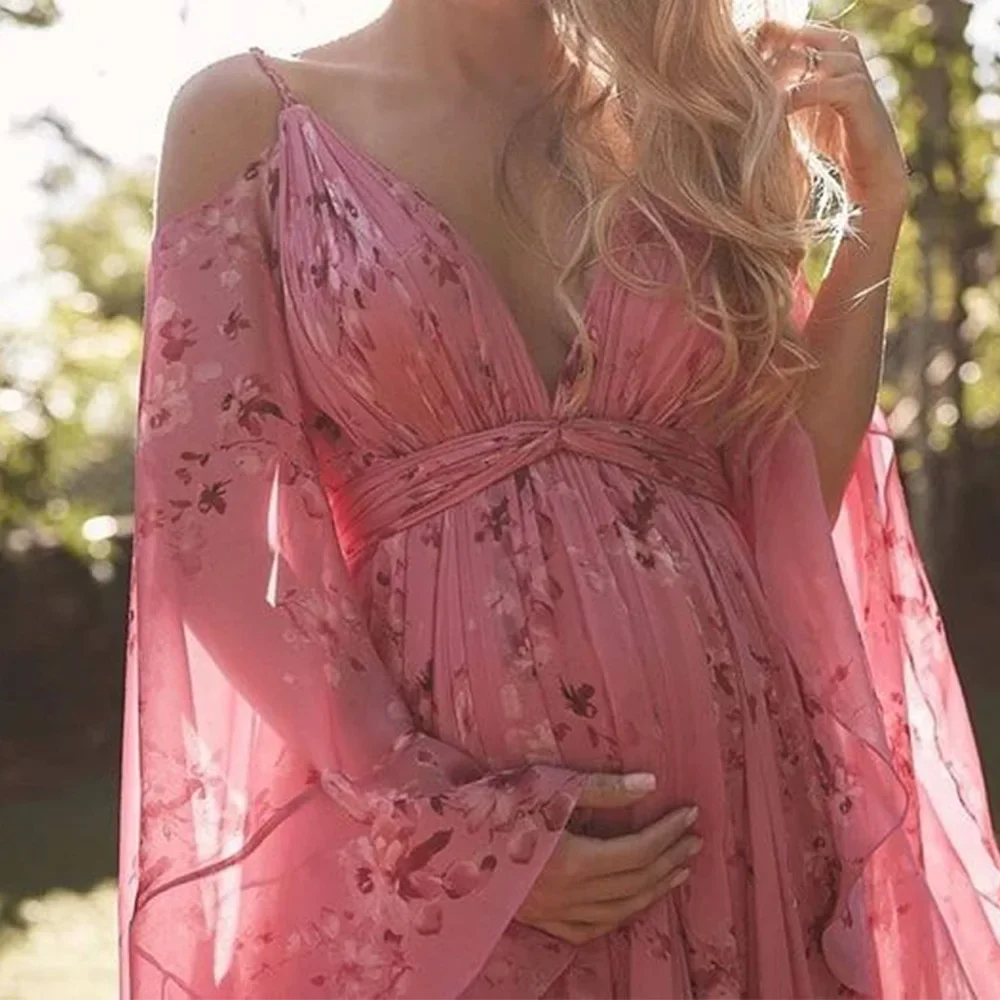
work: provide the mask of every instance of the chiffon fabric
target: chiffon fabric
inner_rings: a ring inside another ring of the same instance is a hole
[[[717,357],[717,343],[687,319],[680,297],[634,294],[600,266],[584,312],[596,359],[588,367],[576,342],[551,400],[506,302],[476,252],[427,199],[297,100],[259,49],[254,55],[282,93],[278,139],[225,190],[159,227],[149,268],[139,421],[121,816],[121,991],[125,998],[518,997],[992,998],[1000,994],[1000,866],[975,747],[943,629],[915,547],[884,421],[873,419],[832,533],[809,440],[794,420],[778,437],[722,447],[693,397]],[[514,916],[566,827],[598,837],[624,833],[693,802],[705,844],[689,881],[617,930],[579,948],[519,923]],[[658,790],[633,808],[586,813],[575,808],[586,771],[654,771]],[[627,228],[622,263],[669,279],[671,260]],[[811,297],[800,280],[796,319],[805,322]]]

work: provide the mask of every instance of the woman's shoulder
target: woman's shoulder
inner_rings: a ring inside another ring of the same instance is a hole
[[[281,99],[273,84],[262,71],[252,51],[229,56],[202,67],[183,82],[173,97],[167,114],[158,166],[155,205],[156,227],[215,197],[239,178],[249,163],[261,157],[276,142]]]

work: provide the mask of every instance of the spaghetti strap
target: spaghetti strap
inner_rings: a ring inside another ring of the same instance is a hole
[[[269,58],[259,46],[251,46],[249,50],[266,76],[270,79],[278,92],[283,108],[299,103],[283,77],[272,64]]]

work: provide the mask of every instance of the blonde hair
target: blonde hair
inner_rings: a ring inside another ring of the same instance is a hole
[[[519,217],[508,176],[508,160],[518,130],[543,113],[556,119],[548,156],[553,166],[553,185],[569,183],[582,199],[582,234],[569,261],[561,261],[559,297],[580,332],[586,383],[593,372],[593,344],[565,288],[597,254],[618,279],[645,294],[665,294],[668,287],[622,266],[611,246],[612,226],[625,210],[635,210],[655,241],[668,248],[677,263],[691,320],[715,334],[721,346],[719,361],[697,393],[698,403],[725,400],[711,409],[720,437],[792,413],[814,359],[792,324],[793,280],[812,242],[843,231],[847,200],[838,182],[810,146],[810,136],[789,121],[780,92],[754,42],[753,29],[738,28],[729,0],[541,0],[565,48],[565,65],[544,98],[517,125],[500,160],[499,196],[509,216]],[[613,148],[606,129],[594,123],[611,121],[624,142]],[[827,216],[819,213],[831,203],[841,209]]]

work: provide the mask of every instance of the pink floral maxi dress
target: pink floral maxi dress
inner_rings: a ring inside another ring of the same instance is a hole
[[[912,540],[890,443],[877,418],[861,450],[832,536],[809,443],[796,422],[765,450],[720,448],[688,401],[713,359],[713,343],[685,319],[679,300],[641,298],[602,272],[585,307],[597,362],[584,378],[574,349],[551,401],[504,301],[471,247],[421,194],[335,132],[277,79],[283,102],[277,140],[228,189],[160,226],[150,262],[141,385],[121,822],[122,997],[496,997],[994,997],[1000,994],[1000,869],[977,756],[947,643]],[[601,836],[635,829],[686,802],[698,803],[704,846],[688,883],[615,932],[577,948],[512,919],[566,825]],[[636,808],[585,817],[574,809],[584,771],[653,770],[659,789]]]

